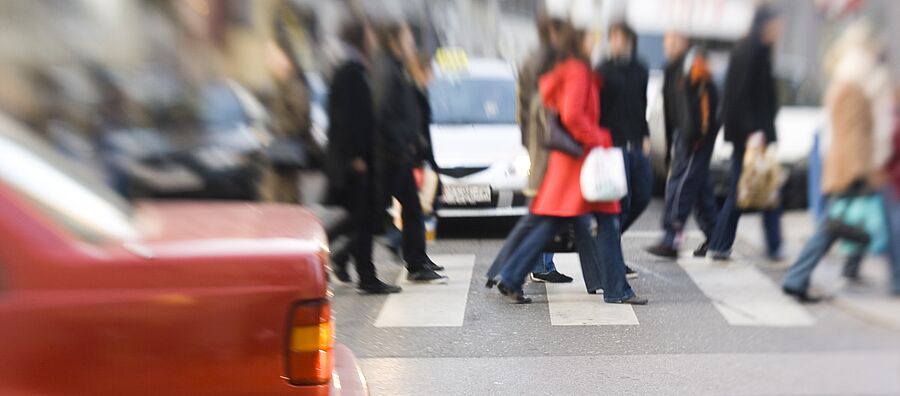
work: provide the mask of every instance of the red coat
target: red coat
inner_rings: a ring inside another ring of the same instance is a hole
[[[551,152],[547,171],[540,188],[531,206],[531,212],[538,215],[561,217],[572,217],[595,212],[614,214],[620,213],[620,206],[618,201],[606,203],[591,203],[584,200],[581,193],[580,180],[580,171],[585,158],[591,148],[600,146],[609,147],[613,144],[609,131],[599,126],[600,110],[600,78],[583,62],[573,58],[565,61],[540,78],[539,87],[544,103],[548,108],[556,110],[560,115],[562,123],[575,139],[585,147],[585,153],[577,159],[557,151]]]

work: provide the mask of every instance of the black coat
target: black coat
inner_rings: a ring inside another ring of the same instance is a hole
[[[702,142],[715,141],[720,125],[716,115],[718,106],[718,92],[706,65],[705,58],[695,50],[691,50],[690,67],[686,65],[688,54],[683,55],[667,65],[664,72],[663,93],[667,151],[667,164],[669,159],[669,154],[675,138],[675,131],[679,130],[678,137],[684,141],[686,147],[699,148]],[[692,71],[697,68],[706,72],[696,77],[692,77]],[[706,98],[705,105],[705,113],[703,98]]]
[[[743,148],[750,134],[757,131],[763,131],[769,143],[775,142],[777,138],[775,127],[775,121],[778,107],[775,83],[772,71],[771,48],[750,37],[740,42],[732,52],[729,69],[726,76],[722,113],[725,131],[725,140]]]
[[[628,60],[607,60],[598,68],[603,80],[603,85],[601,91],[601,112],[600,125],[610,130],[614,145],[622,147],[629,143],[640,149],[644,138],[649,137],[649,127],[646,119],[648,70],[645,65],[632,57]]]
[[[340,196],[348,191],[349,176],[353,171],[350,164],[357,158],[363,158],[371,175],[375,167],[375,152],[374,148],[376,121],[371,89],[366,67],[359,61],[350,60],[339,66],[335,72],[331,83],[328,110],[330,120],[328,154],[326,161],[326,172],[329,178],[330,194]]]
[[[385,168],[385,172],[390,172],[390,168],[397,166],[412,166],[417,160],[421,158],[419,153],[422,122],[422,111],[419,104],[417,89],[405,70],[401,61],[391,56],[381,56],[376,65],[375,93],[376,102],[376,130],[378,153]]]

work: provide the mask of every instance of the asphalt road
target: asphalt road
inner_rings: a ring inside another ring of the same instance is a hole
[[[430,254],[452,274],[451,285],[405,286],[404,293],[390,297],[357,295],[351,285],[334,285],[338,340],[355,351],[374,395],[574,395],[590,394],[635,395],[900,395],[900,332],[859,319],[828,303],[805,307],[784,298],[776,286],[787,265],[763,261],[751,241],[760,239],[741,231],[734,261],[726,266],[711,266],[700,260],[685,259],[675,263],[656,259],[642,251],[658,237],[659,203],[655,203],[623,241],[626,261],[642,274],[631,284],[639,294],[650,299],[650,305],[639,307],[605,305],[600,296],[588,296],[581,285],[526,284],[526,292],[536,298],[532,305],[511,305],[494,290],[485,289],[483,275],[501,245],[511,223],[479,220],[441,224],[439,240],[430,246]],[[381,278],[394,281],[402,277],[403,269],[381,249],[375,254]],[[578,277],[577,257],[562,255],[557,262]],[[694,232],[685,246],[692,248],[701,241]]]

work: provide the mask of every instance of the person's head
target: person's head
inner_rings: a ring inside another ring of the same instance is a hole
[[[560,27],[558,40],[557,51],[560,60],[572,57],[578,58],[586,60],[589,56],[595,42],[594,35],[588,34],[585,30],[579,29],[569,23],[565,23]]]
[[[340,36],[342,41],[351,46],[357,50],[366,57],[370,57],[378,47],[377,39],[374,31],[368,23],[360,19],[355,19],[347,22],[341,29]]]
[[[633,53],[635,48],[637,37],[635,32],[626,22],[619,22],[612,25],[609,29],[608,43],[609,45],[609,52],[612,57],[617,58],[630,57]]]
[[[688,38],[683,34],[676,31],[670,31],[665,33],[663,43],[665,55],[669,61],[673,61],[683,55],[688,51],[690,43]]]
[[[750,34],[751,37],[768,46],[774,45],[780,37],[783,26],[783,22],[777,9],[772,6],[767,4],[763,4],[758,7],[756,11],[751,25]]]
[[[380,39],[382,47],[385,50],[391,55],[398,59],[408,59],[415,56],[416,52],[416,44],[412,32],[409,27],[404,21],[397,23],[390,23],[384,26],[380,32]]]

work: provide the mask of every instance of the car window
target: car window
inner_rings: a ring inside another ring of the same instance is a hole
[[[441,78],[435,80],[429,87],[430,102],[432,110],[432,122],[439,124],[510,124],[515,123],[516,89],[514,79],[457,79]]]
[[[89,177],[78,173],[71,164],[42,142],[28,134],[15,124],[0,117],[0,159],[0,181],[15,189],[62,226],[84,240],[93,242],[112,239],[127,240],[136,238],[137,232],[131,223],[129,206],[105,186]]]

